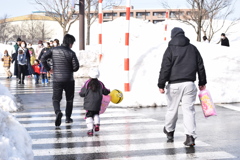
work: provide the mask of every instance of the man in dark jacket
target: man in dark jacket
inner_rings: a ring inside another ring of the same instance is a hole
[[[21,39],[19,38],[17,38],[17,41],[15,45],[14,46],[13,52],[15,53],[12,53],[12,63],[15,62],[14,65],[14,76],[15,74],[17,79],[18,77],[18,60],[17,62],[18,52],[19,47],[21,44]]]
[[[230,46],[229,41],[224,32],[223,34],[222,32],[221,37],[221,46],[225,46],[229,47]]]
[[[178,107],[180,102],[181,102],[183,113],[183,119],[184,129],[186,136],[186,141],[183,143],[187,146],[191,146],[195,145],[195,140],[196,136],[195,129],[196,131],[195,115],[195,111],[194,104],[196,99],[197,89],[194,83],[196,79],[196,73],[198,73],[199,83],[198,83],[200,91],[201,90],[205,89],[206,79],[205,69],[202,58],[199,52],[195,46],[191,44],[189,39],[185,36],[184,31],[180,28],[176,27],[171,30],[171,39],[165,52],[163,58],[158,82],[158,86],[161,94],[165,93],[165,83],[168,82],[166,95],[167,97],[168,109],[165,118],[165,125],[163,130],[165,134],[167,134],[168,141],[173,141],[176,124],[178,117]]]
[[[55,126],[60,126],[61,124],[62,113],[60,109],[60,102],[62,98],[62,94],[63,90],[65,91],[67,104],[66,103],[66,108],[65,112],[66,116],[66,123],[72,123],[73,121],[71,118],[72,111],[73,107],[73,103],[75,86],[75,80],[74,82],[73,72],[76,72],[79,68],[79,62],[74,51],[71,50],[72,46],[75,41],[75,40],[74,36],[67,34],[66,33],[63,40],[63,44],[60,46],[49,49],[46,53],[42,55],[41,61],[46,70],[53,74],[53,98],[52,96],[53,105],[55,112],[56,115]],[[47,60],[52,57],[53,64],[52,68],[48,65]]]

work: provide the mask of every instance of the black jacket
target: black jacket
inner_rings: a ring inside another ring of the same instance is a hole
[[[50,58],[52,58],[53,66],[53,81],[56,82],[63,82],[72,81],[74,80],[73,76],[73,72],[76,72],[79,68],[79,62],[76,56],[75,52],[74,52],[68,47],[63,46],[60,46],[49,49],[45,54],[42,55],[41,60],[41,61],[43,65],[47,71],[50,71],[51,67],[47,64],[47,60]]]
[[[88,85],[91,80],[91,79],[87,81],[86,81],[84,85],[79,93],[80,96],[83,97],[84,97],[84,109],[90,111],[96,111],[96,112],[100,111],[102,98],[102,95],[108,95],[110,92],[110,90],[105,88],[104,84],[100,81],[97,82],[99,82],[101,87],[100,88],[98,91],[94,92],[90,89],[89,89]]]
[[[162,61],[158,83],[158,87],[163,89],[165,87],[165,83],[167,82],[172,83],[179,83],[183,82],[190,81],[194,82],[196,79],[196,73],[198,73],[199,82],[199,86],[204,85],[208,82],[206,82],[206,77],[205,70],[202,58],[199,52],[195,46],[191,44],[189,40],[186,36],[185,38],[184,32],[182,33],[176,33],[176,34],[169,43],[168,47],[165,52]]]
[[[221,45],[224,46],[228,46],[229,47],[230,46],[229,41],[227,37],[223,38],[225,39],[221,39]]]

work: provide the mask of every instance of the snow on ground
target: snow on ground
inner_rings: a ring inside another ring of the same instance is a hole
[[[1,150],[0,159],[3,160],[33,160],[32,142],[31,138],[27,132],[27,131],[10,113],[3,111],[0,107],[0,152]]]

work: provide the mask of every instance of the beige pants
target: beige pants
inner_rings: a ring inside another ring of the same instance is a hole
[[[6,73],[7,77],[11,77],[12,75],[11,70],[10,72],[10,67],[4,67],[4,69]]]

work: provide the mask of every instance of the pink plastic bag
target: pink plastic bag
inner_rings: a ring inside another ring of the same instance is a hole
[[[103,114],[106,110],[110,102],[111,97],[109,96],[111,95],[105,95],[107,96],[103,95],[101,107],[99,114]]]
[[[216,112],[215,106],[213,102],[209,91],[205,89],[206,90],[202,90],[198,93],[200,94],[198,95],[200,100],[203,112],[205,117],[214,116],[212,115],[217,115]]]

